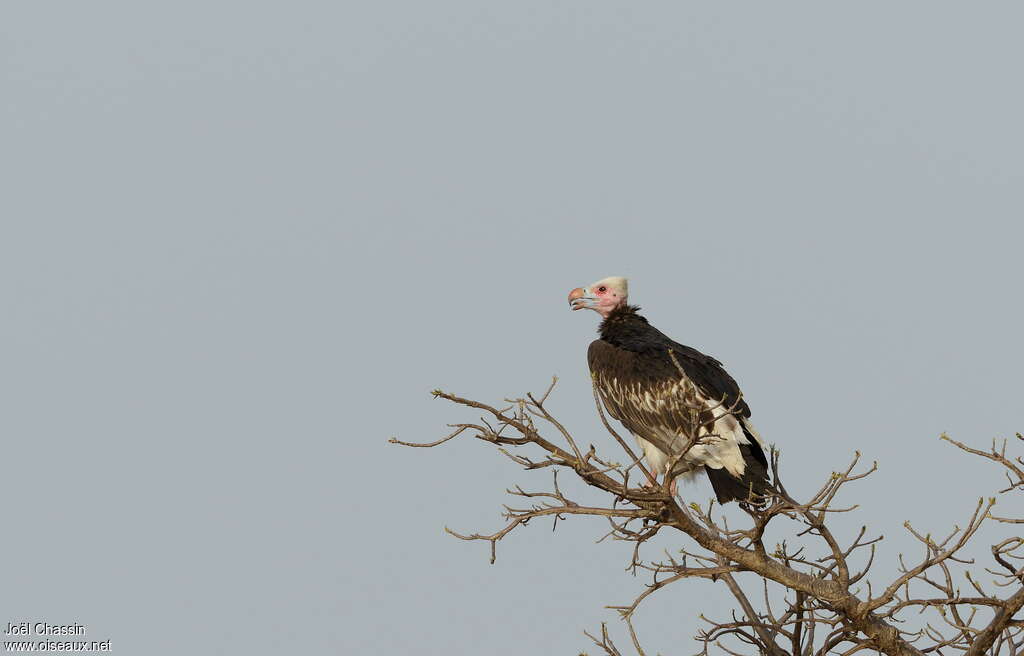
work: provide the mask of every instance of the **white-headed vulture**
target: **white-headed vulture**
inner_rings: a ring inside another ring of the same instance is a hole
[[[627,279],[611,276],[586,287],[573,289],[568,296],[572,310],[593,309],[604,318],[598,329],[600,337],[589,345],[588,361],[596,387],[607,411],[634,435],[655,476],[663,474],[671,477],[673,495],[677,476],[691,477],[702,468],[706,471],[719,502],[745,501],[770,491],[766,448],[749,419],[751,412],[737,384],[717,360],[672,340],[638,314],[639,307],[629,305]],[[671,473],[666,469],[677,459]]]

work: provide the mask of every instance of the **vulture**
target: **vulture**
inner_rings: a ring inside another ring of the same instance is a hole
[[[691,478],[703,468],[720,503],[754,501],[771,491],[765,445],[750,421],[751,411],[736,382],[718,360],[672,340],[639,314],[639,307],[628,304],[628,283],[624,277],[608,277],[585,287],[573,289],[567,297],[572,310],[591,309],[603,317],[598,330],[599,338],[589,345],[588,361],[594,383],[607,412],[633,434],[653,474],[671,478],[671,494],[676,495],[678,477]]]

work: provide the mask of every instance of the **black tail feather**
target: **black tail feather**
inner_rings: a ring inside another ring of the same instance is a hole
[[[764,457],[759,447],[756,455],[750,445],[738,444],[745,462],[745,468],[743,476],[737,479],[730,474],[725,468],[715,469],[705,466],[707,474],[719,502],[724,504],[730,501],[746,501],[750,498],[769,494],[772,490],[767,469],[763,461]],[[761,454],[761,458],[756,457]]]

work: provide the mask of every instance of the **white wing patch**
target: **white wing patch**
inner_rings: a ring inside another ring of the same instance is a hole
[[[734,477],[741,478],[745,470],[745,463],[738,444],[749,444],[748,439],[736,417],[728,412],[728,409],[720,404],[709,404],[718,406],[712,410],[715,421],[710,432],[702,425],[700,430],[701,439],[691,449],[685,457],[688,462],[717,469],[725,468]]]
[[[698,430],[698,440],[675,466],[684,477],[705,466],[715,469],[725,468],[733,477],[742,478],[746,467],[739,445],[750,443],[744,427],[754,436],[763,451],[767,452],[759,435],[747,418],[735,416],[726,405],[707,398],[696,388],[678,381],[667,382],[654,388],[639,389],[639,386],[624,386],[615,378],[606,378],[604,387],[605,405],[614,418],[644,430],[631,429],[651,468],[659,474],[664,474],[674,458],[685,448],[689,441],[686,432],[690,411],[687,405],[686,394],[691,393],[689,404],[699,404],[711,417],[705,416]],[[669,446],[671,452],[667,453],[650,440]]]

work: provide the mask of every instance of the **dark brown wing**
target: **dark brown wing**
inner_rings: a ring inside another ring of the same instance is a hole
[[[599,394],[609,414],[621,422],[628,430],[652,443],[665,453],[672,453],[676,448],[668,442],[678,436],[691,434],[700,421],[709,421],[711,417],[697,398],[694,386],[685,384],[678,372],[674,376],[652,377],[645,355],[617,347],[603,340],[595,340],[588,349],[588,363]]]

